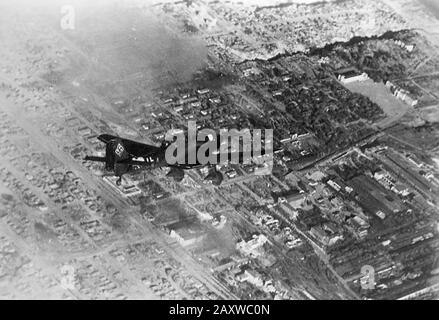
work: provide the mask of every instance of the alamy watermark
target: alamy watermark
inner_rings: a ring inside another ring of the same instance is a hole
[[[60,26],[62,30],[74,30],[75,28],[75,18],[76,20],[75,12],[75,8],[71,5],[63,5],[60,9],[61,18],[60,21]]]
[[[164,138],[171,144],[167,147],[165,156],[167,163],[171,165],[177,164],[182,165],[214,165],[237,164],[249,164],[253,163],[265,166],[271,172],[273,161],[273,129],[243,129],[239,130],[235,129],[227,129],[223,128],[218,131],[211,129],[206,129],[197,130],[197,126],[196,121],[188,121],[187,135],[182,131],[169,130]]]
[[[360,284],[362,289],[367,290],[373,290],[375,287],[375,268],[369,265],[363,265],[361,269],[361,273],[362,277],[360,279]]]
[[[62,288],[66,290],[74,290],[75,288],[75,269],[73,266],[69,265],[63,265],[60,270],[61,276],[62,274],[60,283]]]

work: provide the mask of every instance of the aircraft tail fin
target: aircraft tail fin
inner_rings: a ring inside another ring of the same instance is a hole
[[[122,141],[119,139],[114,139],[110,141],[109,141],[106,146],[106,152],[105,157],[106,161],[106,169],[109,170],[114,170],[115,164],[122,161],[130,158],[129,154],[126,150],[124,146]]]

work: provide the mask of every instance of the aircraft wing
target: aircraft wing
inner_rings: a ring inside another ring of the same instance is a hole
[[[121,164],[126,164],[140,166],[149,166],[149,164],[143,161],[128,159],[124,159],[117,162]],[[106,158],[105,157],[91,156],[86,156],[84,159],[84,160],[89,161],[102,162],[106,162]]]
[[[142,143],[127,139],[122,138],[115,136],[107,134],[103,134],[99,136],[98,135],[98,139],[106,144],[113,140],[116,140],[122,143],[124,148],[128,153],[134,157],[141,157],[148,156],[154,154],[160,150],[160,148],[155,146]]]

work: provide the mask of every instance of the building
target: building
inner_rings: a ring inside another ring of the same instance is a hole
[[[407,104],[413,107],[417,105],[418,101],[417,100],[412,98],[409,94],[409,92],[395,85],[389,81],[387,81],[385,85],[390,90],[393,95]]]
[[[342,235],[338,234],[338,230],[337,230],[329,224],[324,224],[319,226],[315,226],[310,229],[310,234],[323,245],[326,246],[330,246],[343,239]]]
[[[344,84],[355,82],[365,81],[365,80],[369,79],[368,75],[364,72],[360,74],[358,74],[354,72],[346,72],[348,73],[340,74],[338,76],[338,80]]]
[[[204,233],[199,227],[195,226],[184,226],[178,222],[174,224],[167,227],[170,230],[169,235],[172,238],[176,240],[184,247],[193,245],[201,241],[204,237]]]
[[[248,282],[258,287],[262,287],[264,283],[262,277],[257,271],[250,269],[246,269],[245,271],[236,275],[236,279],[241,282],[247,281]]]
[[[253,235],[252,238],[248,241],[243,240],[237,243],[236,246],[237,249],[245,254],[255,258],[263,254],[264,252],[263,246],[268,242],[269,242],[267,238],[267,237],[262,234],[258,234],[260,235]]]

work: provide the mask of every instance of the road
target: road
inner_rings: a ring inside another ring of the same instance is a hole
[[[35,124],[23,116],[22,111],[14,106],[6,99],[3,96],[0,100],[1,108],[25,130],[31,138],[34,145],[51,154],[67,168],[75,172],[82,180],[87,187],[91,189],[98,190],[103,199],[109,203],[113,204],[128,220],[142,230],[144,235],[151,235],[153,239],[165,248],[166,252],[182,264],[189,273],[208,287],[213,292],[219,296],[226,299],[236,299],[236,297],[232,294],[208,271],[203,269],[183,248],[178,246],[165,234],[140,217],[137,212],[125,199],[121,199],[119,194],[99,177],[95,176],[84,167],[60,149],[56,140],[43,134],[40,128],[35,126]],[[106,248],[95,248],[94,254],[100,252]],[[77,230],[87,239],[89,239],[81,230]],[[119,234],[119,237],[129,237],[129,235]],[[138,239],[133,239],[128,243],[135,243]],[[45,198],[50,205],[49,199]],[[36,193],[40,196],[42,192]],[[129,274],[129,278],[133,277]]]

